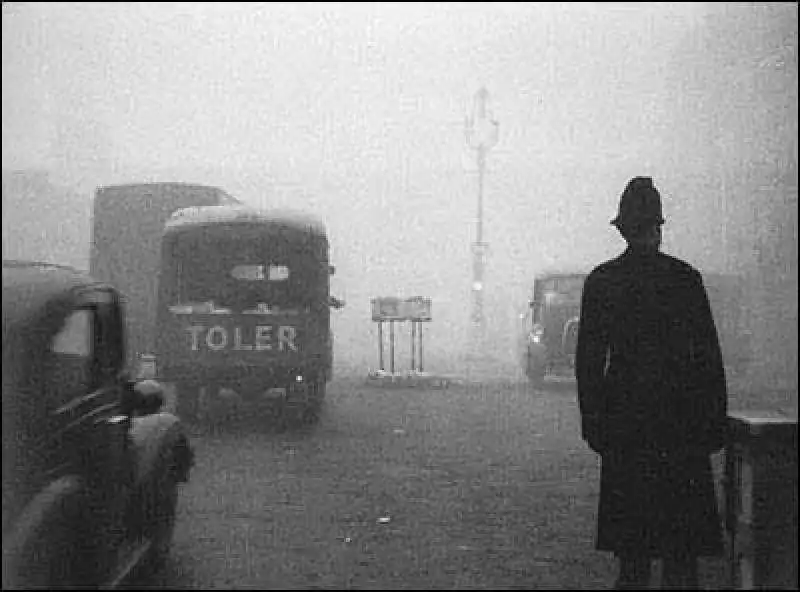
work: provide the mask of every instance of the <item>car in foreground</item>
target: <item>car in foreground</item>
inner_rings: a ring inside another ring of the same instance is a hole
[[[2,345],[3,483],[3,589],[114,588],[133,575],[146,576],[160,569],[169,554],[180,485],[188,480],[193,458],[190,442],[177,416],[163,411],[163,392],[156,381],[133,382],[125,367],[125,319],[121,296],[115,288],[96,281],[85,273],[67,267],[35,262],[3,261]]]

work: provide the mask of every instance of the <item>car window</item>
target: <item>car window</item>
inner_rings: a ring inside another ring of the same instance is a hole
[[[93,356],[94,314],[91,309],[80,309],[72,312],[65,320],[62,327],[52,340],[50,360],[45,376],[49,394],[54,403],[58,401],[65,402],[72,398],[84,395],[92,390],[94,361]]]
[[[66,320],[62,328],[53,340],[51,349],[54,353],[75,356],[85,357],[89,361],[91,357],[92,349],[92,327],[93,315],[91,310],[82,309],[73,312]]]

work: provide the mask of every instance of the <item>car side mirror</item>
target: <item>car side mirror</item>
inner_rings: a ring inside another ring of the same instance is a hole
[[[163,406],[165,401],[163,388],[161,384],[154,380],[143,380],[135,384],[134,391],[139,395],[138,399],[139,405],[137,410],[140,415],[150,415],[158,412]]]
[[[125,401],[124,405],[127,413],[131,415],[144,416],[151,415],[159,412],[163,406],[165,401],[163,389],[162,385],[154,380],[143,380],[141,381],[128,381],[125,390]]]
[[[118,374],[118,383],[126,386],[127,388],[134,380],[134,374],[128,368],[121,370]]]

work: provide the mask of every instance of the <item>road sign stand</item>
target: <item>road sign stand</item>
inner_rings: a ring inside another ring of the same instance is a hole
[[[388,323],[389,327],[389,343],[388,347],[389,351],[389,374],[396,375],[396,339],[395,320],[377,321],[378,329],[378,342],[379,368],[381,372],[386,372],[385,361],[385,352],[384,323]],[[417,372],[421,373],[423,370],[423,334],[422,321],[411,320],[411,372]]]
[[[431,303],[429,299],[417,298],[402,300],[395,298],[385,298],[372,300],[373,311],[372,320],[378,324],[379,358],[379,370],[370,374],[370,379],[401,385],[420,385],[429,383],[441,385],[447,382],[445,379],[424,373],[424,332],[423,323],[431,321],[430,307]],[[396,362],[396,323],[411,322],[410,340],[411,370],[398,372]],[[388,373],[386,369],[384,322],[389,324],[389,348]]]

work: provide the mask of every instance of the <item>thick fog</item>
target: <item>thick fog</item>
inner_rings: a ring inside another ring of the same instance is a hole
[[[351,3],[347,4],[209,3],[9,3],[3,4],[3,256],[37,256],[86,267],[92,190],[100,184],[154,180],[179,180],[215,184],[253,205],[297,207],[318,213],[328,224],[337,271],[333,292],[348,302],[336,315],[337,362],[363,369],[377,364],[376,330],[368,315],[371,296],[432,296],[435,320],[426,330],[428,368],[455,369],[467,343],[477,181],[474,154],[465,146],[464,121],[477,90],[485,84],[500,128],[499,144],[489,153],[485,188],[486,238],[490,245],[486,286],[490,346],[504,372],[517,369],[519,321],[535,273],[547,269],[587,270],[625,247],[610,222],[626,180],[635,175],[651,175],[665,197],[665,250],[709,272],[736,274],[742,295],[738,304],[752,362],[737,388],[797,389],[797,8],[795,3]]]

